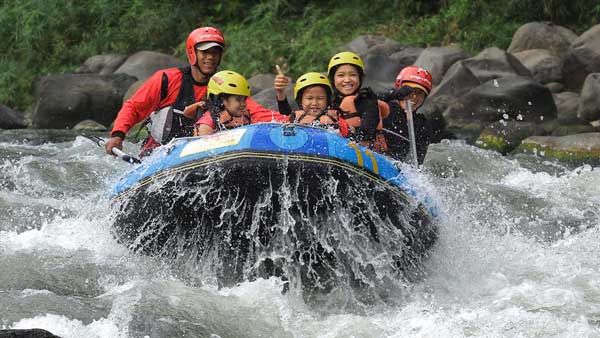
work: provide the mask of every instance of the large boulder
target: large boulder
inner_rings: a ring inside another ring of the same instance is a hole
[[[556,105],[557,109],[557,121],[564,123],[576,123],[581,121],[577,116],[577,112],[580,100],[580,97],[577,93],[565,91],[557,94],[553,94],[554,101]]]
[[[550,51],[555,55],[560,57],[565,54],[571,44],[577,37],[575,33],[564,27],[547,22],[531,22],[521,26],[514,34],[510,45],[507,51],[511,53],[515,53],[527,50],[536,49],[544,49]]]
[[[350,51],[360,55],[366,54],[369,49],[377,45],[387,44],[389,43],[393,44],[398,42],[382,36],[368,35],[361,35],[342,47],[340,51]]]
[[[433,84],[436,85],[441,82],[447,70],[456,62],[466,58],[469,56],[457,45],[448,45],[450,46],[438,47],[427,47],[418,57],[414,64],[427,70],[431,73],[433,80]]]
[[[582,119],[588,121],[594,121],[600,119],[600,73],[593,73],[588,75],[584,83],[583,87],[581,91],[581,98],[577,112],[577,116]]]
[[[543,157],[578,164],[586,163],[595,165],[600,164],[600,133],[594,132],[592,133],[583,133],[558,137],[550,136],[533,136],[523,140],[515,152],[520,152],[534,154]]]
[[[138,80],[131,84],[125,93],[122,100],[124,104],[124,102],[132,97],[146,81],[147,80]]]
[[[92,74],[68,74],[43,77],[37,85],[36,94],[36,105],[33,113],[32,124],[33,128],[48,129],[56,129],[71,128],[81,121],[90,119],[106,126],[110,125],[121,106],[123,96],[131,84],[135,82],[136,78],[123,74],[104,75]]]
[[[424,50],[423,48],[407,46],[407,47],[390,55],[390,58],[397,63],[402,65],[403,69],[405,66],[414,65],[416,61]],[[398,74],[393,74],[396,75]]]
[[[393,86],[396,77],[400,70],[409,65],[413,65],[416,60],[423,50],[422,48],[410,47],[389,48],[377,49],[377,45],[362,56],[365,66],[365,85],[369,85],[377,82],[386,84],[385,87],[389,87]],[[383,54],[383,51],[396,51],[391,54]]]
[[[468,67],[471,71],[481,82],[485,82],[491,79],[503,77],[515,76],[532,77],[531,73],[515,56],[496,47],[493,47],[485,49],[476,56],[468,59],[462,60],[464,66]]]
[[[384,83],[389,87],[393,85],[395,78],[401,69],[407,65],[404,64],[400,64],[388,56],[384,55],[370,55],[370,54],[363,57],[365,65],[365,72],[366,76],[364,82],[364,86],[372,86],[372,84],[377,82]]]
[[[459,61],[450,68],[440,84],[434,87],[432,91],[420,109],[420,112],[428,116],[436,112],[444,112],[450,104],[456,101],[457,98],[462,96],[481,84],[479,80],[468,67],[466,67],[463,61]]]
[[[189,64],[173,56],[151,51],[140,51],[128,57],[126,61],[121,66],[115,70],[114,74],[126,74],[135,77],[139,80],[145,80],[159,70],[174,67],[182,67]]]
[[[248,79],[252,95],[256,94],[260,92],[265,89],[273,88],[274,83],[275,75],[271,74],[258,74]],[[290,87],[293,87],[292,79],[288,77],[288,79],[290,82]]]
[[[2,104],[0,104],[0,129],[21,129],[27,126],[23,118],[22,114],[17,112],[13,110],[9,107]]]
[[[564,60],[562,72],[565,85],[571,89],[580,89],[582,86],[588,74],[600,72],[600,24],[594,26],[585,32],[574,41],[567,52]]]
[[[540,129],[536,130],[535,136],[563,136],[576,134],[589,133],[595,132],[596,130],[591,124],[587,123],[578,122],[576,121],[572,123],[563,123],[553,120],[541,124]]]
[[[275,89],[271,87],[263,90],[257,94],[252,95],[252,99],[264,107],[271,110],[278,111],[278,107],[276,94]],[[288,102],[293,111],[299,109],[293,98],[293,86],[288,86],[285,91]]]
[[[117,54],[102,54],[100,55],[96,55],[89,58],[74,72],[77,73],[96,73],[102,75],[106,75],[111,74],[123,64],[127,58],[127,55]]]
[[[532,74],[534,79],[541,83],[560,82],[562,79],[562,59],[559,57],[553,54],[548,50],[542,49],[532,49],[514,53],[514,55]]]
[[[450,105],[454,104],[457,99],[482,83],[479,80],[463,63],[463,61],[458,61],[448,70],[441,83],[433,88],[432,92],[425,101],[419,112],[425,115],[431,123],[433,131],[433,141],[437,142],[444,138],[449,138],[453,136],[447,131],[448,123],[442,113],[447,110]]]
[[[546,87],[527,77],[513,76],[489,80],[458,99],[444,112],[444,116],[450,123],[455,121],[459,124],[468,123],[478,123],[485,126],[490,122],[501,120],[513,120],[538,123],[556,118],[556,107],[551,93]]]
[[[481,148],[495,150],[505,155],[515,149],[520,144],[522,140],[530,136],[534,135],[539,127],[535,124],[531,122],[511,121],[506,121],[502,120],[493,123],[484,129],[476,141],[475,144]]]

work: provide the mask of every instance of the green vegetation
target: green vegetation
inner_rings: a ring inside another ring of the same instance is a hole
[[[293,77],[309,70],[324,70],[329,57],[343,45],[359,35],[368,33],[384,35],[400,42],[417,46],[438,45],[458,43],[472,53],[489,46],[507,48],[516,29],[524,23],[532,21],[551,21],[572,29],[579,34],[600,21],[600,4],[595,0],[564,1],[560,0],[468,0],[360,1],[354,0],[322,2],[317,1],[282,0],[201,2],[189,0],[172,1],[128,0],[121,1],[97,0],[57,0],[53,1],[31,0],[11,0],[0,3],[0,40],[1,46],[0,103],[23,111],[32,105],[34,86],[37,78],[44,75],[73,71],[90,56],[106,53],[130,54],[142,50],[153,50],[184,57],[183,45],[187,35],[193,28],[206,25],[216,26],[225,32],[228,47],[223,66],[240,71],[248,76],[261,72],[273,72],[275,62],[284,65]]]

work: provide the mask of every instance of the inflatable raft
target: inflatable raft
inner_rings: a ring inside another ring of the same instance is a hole
[[[138,252],[165,257],[213,277],[220,286],[230,286],[247,279],[276,276],[289,280],[290,286],[310,290],[312,294],[325,294],[342,289],[362,290],[353,297],[381,298],[398,281],[399,285],[418,264],[436,240],[437,234],[433,221],[433,208],[413,190],[408,180],[392,161],[328,130],[292,124],[265,123],[246,126],[208,136],[176,139],[160,148],[122,178],[114,187],[112,198],[115,211],[114,230],[118,239]]]

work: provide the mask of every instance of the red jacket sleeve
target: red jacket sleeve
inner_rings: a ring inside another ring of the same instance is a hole
[[[246,103],[246,107],[250,114],[251,119],[251,123],[266,122],[288,122],[288,117],[280,114],[279,112],[270,110],[262,106],[252,99],[253,98],[248,97]]]
[[[125,101],[115,120],[111,135],[118,131],[122,132],[126,134],[133,126],[147,118],[160,104],[160,95],[163,71],[158,71],[149,78],[146,81],[135,93],[131,98]]]

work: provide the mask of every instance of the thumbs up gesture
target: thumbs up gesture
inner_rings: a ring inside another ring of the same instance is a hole
[[[289,85],[289,81],[281,69],[280,65],[276,65],[277,74],[274,81],[274,88],[277,94],[277,99],[280,101],[286,99],[286,95],[284,91],[287,87]]]

